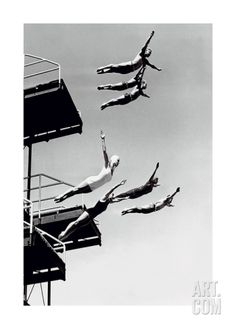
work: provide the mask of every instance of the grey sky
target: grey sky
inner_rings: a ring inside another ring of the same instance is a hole
[[[92,247],[67,253],[67,282],[53,282],[52,304],[190,304],[194,281],[211,279],[212,270],[211,257],[212,230],[211,215],[211,115],[211,25],[170,24],[90,25],[36,25],[27,24],[25,28],[25,52],[51,59],[60,63],[62,68],[62,75],[76,105],[81,111],[84,124],[82,135],[74,135],[33,146],[33,173],[43,172],[75,184],[90,175],[98,173],[102,166],[103,160],[99,135],[101,127],[106,134],[107,148],[109,155],[118,154],[122,160],[113,177],[113,181],[90,194],[84,196],[86,206],[92,206],[105,191],[122,179],[127,179],[127,184],[116,192],[121,192],[144,183],[154,170],[156,162],[161,162],[157,173],[161,185],[150,194],[135,200],[112,205],[99,218],[103,247]],[[160,72],[147,68],[145,78],[148,84],[147,93],[151,98],[140,97],[137,101],[127,105],[108,108],[102,112],[99,107],[103,102],[121,94],[120,92],[97,91],[96,85],[127,80],[135,74],[124,75],[114,74],[96,75],[96,68],[103,65],[129,60],[135,56],[150,34],[152,30],[156,31],[150,45],[153,51],[149,61],[164,70]],[[150,215],[134,215],[120,216],[121,209],[135,205],[144,205],[155,201],[173,192],[179,185],[182,190],[173,201],[175,206]],[[81,203],[81,195],[67,200],[63,204],[68,206]],[[32,297],[32,301],[39,302],[36,290]]]

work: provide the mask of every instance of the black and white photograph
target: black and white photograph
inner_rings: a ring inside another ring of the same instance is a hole
[[[129,305],[183,305],[192,303],[192,293],[195,281],[212,281],[212,169],[212,24],[24,24],[24,151],[25,187],[24,265],[25,305]]]
[[[234,310],[235,272],[234,260],[235,240],[234,202],[235,162],[234,152],[235,130],[235,83],[234,8],[229,0],[222,3],[208,1],[148,1],[144,3],[121,1],[113,3],[107,0],[92,2],[43,0],[39,3],[24,0],[20,2],[7,2],[2,5],[1,34],[1,167],[1,212],[2,216],[1,237],[1,316],[3,327],[54,327],[60,329],[74,327],[111,329],[130,328],[230,328],[235,322]]]

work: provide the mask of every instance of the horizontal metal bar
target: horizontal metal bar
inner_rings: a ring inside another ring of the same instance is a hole
[[[39,73],[35,73],[24,76],[24,80],[25,79],[36,76],[47,73],[54,71],[59,70],[59,67],[55,68],[54,68],[38,72]]]
[[[44,59],[41,57],[30,54],[25,54],[25,56],[37,59]]]
[[[60,182],[64,184],[68,185],[72,187],[74,187],[74,186],[63,181],[50,176],[46,174],[42,173],[41,175],[47,178],[51,179],[55,181]]]
[[[53,61],[46,59],[44,59],[44,61],[49,63],[52,64],[57,65],[60,69],[60,64],[57,63]]]
[[[55,199],[56,196],[48,198],[45,198],[40,200],[42,203],[42,201],[46,201]],[[40,202],[39,201],[39,200],[33,200],[32,203]]]
[[[31,94],[27,94],[25,93],[24,95],[24,99],[27,99],[35,97],[35,94],[39,95],[37,96],[42,95],[47,93],[51,93],[57,91],[60,87],[60,83],[58,80],[58,85],[53,87],[54,88],[50,88],[50,90],[42,90],[34,89]]]
[[[47,175],[43,173],[39,173],[41,174],[36,174],[29,176],[31,177],[27,176],[23,178],[26,179],[33,178],[37,177],[42,176],[49,179],[53,180],[62,184],[69,185],[67,186],[73,187],[75,186],[71,184],[61,180],[55,178],[51,176]]]
[[[43,59],[33,62],[25,64],[24,67],[28,67],[42,62],[46,62],[44,61],[46,60]]]
[[[60,64],[56,62],[52,61],[42,57],[39,57],[34,55],[28,54],[26,54],[24,55],[32,58],[39,59],[44,61],[55,65],[60,66]]]
[[[72,220],[76,220],[83,212],[83,209],[82,209],[78,207],[77,209],[70,209],[60,210],[60,209],[48,211],[43,213],[41,219],[38,218],[38,213],[34,213],[34,223],[36,226],[40,224],[42,228],[45,225],[53,223],[56,228],[56,224],[61,222],[64,223],[69,221],[70,223]]]
[[[43,188],[52,187],[50,186],[55,186],[63,184],[64,183],[58,182],[56,183],[55,183],[44,185],[41,186],[41,190]],[[39,189],[38,185],[37,187],[30,188],[30,190],[30,191]],[[25,189],[24,192],[27,192],[29,189]]]
[[[42,210],[41,211],[41,215],[44,215],[46,213],[48,212],[46,211],[53,210],[57,211],[62,210],[66,208],[65,206],[58,206],[56,207],[52,207],[46,208]],[[38,213],[38,210],[35,210],[34,212],[35,214]]]
[[[25,176],[24,179],[26,179],[42,176],[40,175],[44,175],[41,173],[40,174],[36,174],[32,175],[29,177],[30,176]]]

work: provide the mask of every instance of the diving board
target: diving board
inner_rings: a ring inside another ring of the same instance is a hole
[[[38,227],[53,236],[57,238],[60,233],[66,228],[69,223],[77,219],[81,215],[84,210],[81,206],[74,206],[76,207],[65,208],[39,212],[41,213],[39,218],[39,213],[34,214],[34,226]],[[63,241],[66,247],[66,250],[72,250],[97,245],[101,246],[101,234],[93,219],[88,224],[82,227],[76,232],[72,234],[66,241]],[[49,238],[46,238],[53,247],[57,247],[57,243]]]
[[[24,285],[53,281],[58,280],[65,280],[66,279],[65,275],[66,271],[65,263],[57,253],[52,247],[46,239],[38,230],[34,230],[32,238],[32,244],[29,243],[29,226],[24,229]]]
[[[38,85],[24,90],[24,145],[29,145],[40,142],[77,133],[81,134],[83,123],[80,114],[75,105],[63,79],[57,80]]]

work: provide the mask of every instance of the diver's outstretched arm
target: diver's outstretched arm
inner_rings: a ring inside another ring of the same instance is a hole
[[[112,197],[111,202],[111,203],[115,203],[130,199],[130,197],[128,196],[123,197],[119,197],[119,195],[117,196]]]
[[[110,194],[112,194],[114,191],[116,189],[120,186],[125,184],[126,182],[126,180],[122,180],[119,184],[116,185],[107,192],[100,200],[105,201],[109,198]]]
[[[171,195],[171,199],[172,198],[179,192],[180,192],[180,187],[178,187],[175,192]]]
[[[149,62],[146,58],[145,61],[146,65],[150,66],[150,67],[159,71],[162,71],[162,69],[157,67]]]
[[[171,195],[166,197],[165,202],[168,202],[165,204],[169,207],[173,206],[175,205],[171,205],[171,201],[172,202],[175,195],[179,192],[180,192],[180,188],[178,187],[175,192]]]
[[[106,151],[105,136],[105,135],[101,129],[101,131],[100,135],[102,142],[102,147],[104,158],[105,164],[105,168],[107,168],[109,164],[109,160],[108,155]]]
[[[144,55],[147,48],[154,34],[154,31],[152,31],[149,38],[147,40],[145,44],[142,48],[141,51],[142,55]]]

